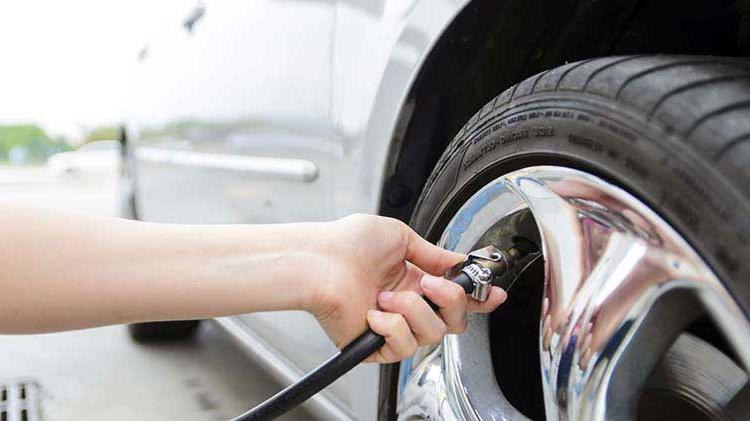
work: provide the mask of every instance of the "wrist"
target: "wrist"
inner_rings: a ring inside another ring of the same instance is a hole
[[[304,239],[300,241],[302,245],[300,260],[296,263],[300,273],[298,286],[297,309],[306,311],[314,315],[319,315],[326,312],[328,308],[332,305],[331,301],[335,291],[335,277],[333,273],[341,264],[341,256],[338,224],[333,220],[332,222],[311,223],[307,224],[305,229],[301,230],[304,234]]]
[[[284,271],[284,289],[288,292],[287,296],[289,309],[306,311],[313,314],[320,312],[320,308],[325,305],[331,272],[336,260],[334,233],[335,229],[334,222],[321,222],[317,223],[309,223],[291,224],[287,227],[291,229],[288,236],[282,236],[285,248],[291,249],[280,266],[290,269]]]

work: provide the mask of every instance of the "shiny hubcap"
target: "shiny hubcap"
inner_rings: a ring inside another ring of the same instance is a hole
[[[439,243],[447,249],[466,252],[486,243],[511,242],[514,230],[508,228],[524,213],[532,215],[544,257],[544,283],[539,324],[539,353],[527,357],[539,359],[541,370],[541,379],[545,412],[548,420],[577,420],[634,419],[642,390],[657,366],[685,330],[698,318],[707,318],[720,331],[741,373],[721,396],[714,396],[706,406],[708,412],[717,411],[746,383],[750,359],[750,324],[730,294],[695,251],[662,219],[633,196],[595,176],[568,168],[544,166],[520,170],[496,179],[469,199],[448,224]],[[447,337],[439,347],[421,350],[419,354],[402,364],[398,411],[400,418],[459,419],[522,419],[526,418],[505,396],[493,375],[488,316],[473,315],[467,334]]]

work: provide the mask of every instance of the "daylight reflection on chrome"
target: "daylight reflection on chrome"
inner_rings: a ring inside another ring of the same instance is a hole
[[[750,324],[718,279],[687,243],[658,216],[630,194],[594,176],[572,169],[545,166],[520,170],[499,178],[479,191],[463,205],[447,226],[440,243],[448,249],[466,252],[475,247],[485,233],[504,217],[525,207],[531,211],[539,229],[545,260],[545,285],[540,322],[540,350],[541,366],[547,420],[588,420],[633,419],[639,391],[654,365],[688,324],[701,314],[710,316],[729,341],[747,371],[750,366]],[[405,380],[400,392],[398,418],[463,419],[525,419],[507,400],[494,380],[488,340],[488,325],[486,316],[473,315],[466,335],[449,337],[427,357],[415,359],[413,368],[401,369]]]
[[[747,367],[750,360],[748,342],[750,327],[739,308],[715,276],[693,250],[660,218],[630,195],[594,177],[575,171],[557,168],[541,167],[515,173],[506,178],[529,207],[537,223],[542,239],[545,258],[545,285],[540,328],[540,353],[547,420],[599,420],[634,419],[639,392],[652,368],[678,335],[705,311],[721,326]]]

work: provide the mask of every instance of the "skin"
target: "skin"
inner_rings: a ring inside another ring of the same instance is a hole
[[[462,333],[466,328],[467,312],[491,312],[507,298],[505,292],[494,286],[488,301],[481,304],[466,296],[460,287],[440,277],[451,266],[466,257],[429,244],[399,220],[368,215],[354,215],[334,222],[263,225],[192,225],[158,224],[26,208],[4,203],[0,217],[0,230],[3,246],[0,255],[0,333],[39,333],[135,322],[200,319],[263,311],[302,310],[314,315],[336,346],[343,347],[369,327],[386,338],[386,345],[367,361],[382,363],[398,361],[414,353],[418,346],[438,343],[446,333]],[[440,306],[437,314],[424,302],[423,295]]]

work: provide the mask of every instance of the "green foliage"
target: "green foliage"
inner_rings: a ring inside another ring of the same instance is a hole
[[[12,125],[0,126],[0,161],[10,161],[11,150],[18,157],[20,156],[23,162],[43,162],[50,156],[55,153],[71,149],[62,138],[51,139],[45,131],[37,125],[29,124],[20,124],[18,125]]]
[[[102,140],[117,140],[119,137],[119,128],[116,126],[99,126],[101,127],[96,127],[89,131],[84,138],[84,143]]]

